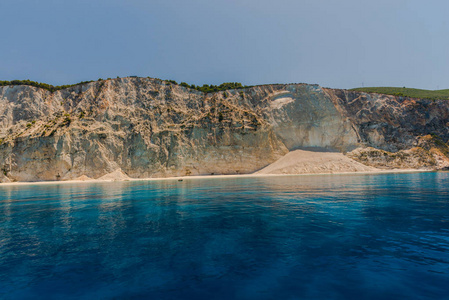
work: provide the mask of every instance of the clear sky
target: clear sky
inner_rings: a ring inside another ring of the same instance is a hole
[[[269,0],[25,0],[0,0],[0,23],[2,30],[0,49],[0,80],[27,79],[57,85],[101,78],[133,75],[172,79],[198,85],[237,81],[247,85],[296,82],[317,83],[325,87],[346,88],[365,86],[403,86],[430,89],[449,89],[449,1],[445,0]]]

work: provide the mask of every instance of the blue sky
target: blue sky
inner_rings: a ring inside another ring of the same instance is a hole
[[[379,0],[374,1],[356,0],[279,0],[275,1],[257,0],[160,0],[126,0],[0,0],[2,36],[0,50],[0,80],[26,79],[58,85],[100,78],[134,75],[155,77],[197,84],[218,84],[223,82],[238,81],[248,85],[274,83],[307,82],[335,88],[349,88],[363,86],[403,86],[430,89],[449,88],[449,1]]]

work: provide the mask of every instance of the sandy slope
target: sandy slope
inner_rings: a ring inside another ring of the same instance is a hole
[[[97,179],[100,181],[119,181],[128,180],[131,178],[125,174],[121,169],[118,169],[114,171],[99,178]]]
[[[343,155],[342,153],[328,152],[317,152],[301,150],[296,150],[290,152],[275,162],[255,173],[256,174],[304,174],[327,173],[363,172],[371,172],[380,171],[378,169],[364,165]]]

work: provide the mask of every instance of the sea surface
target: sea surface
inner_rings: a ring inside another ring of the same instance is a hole
[[[217,179],[186,179],[182,181],[151,181],[14,186],[0,186],[0,299],[449,299],[449,172],[403,174],[299,176]]]

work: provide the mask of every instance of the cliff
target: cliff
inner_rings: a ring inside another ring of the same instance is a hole
[[[338,151],[366,165],[377,167],[420,167],[443,168],[448,165],[447,151],[449,112],[449,102],[413,99],[322,88],[317,85],[296,84],[280,85],[267,85],[207,94],[156,79],[140,78],[123,78],[88,83],[53,92],[30,86],[0,86],[0,181],[68,180],[84,176],[98,178],[114,171],[133,178],[215,174],[239,174],[255,172],[278,160],[291,150],[312,148]]]
[[[346,90],[324,89],[324,91],[340,109],[343,115],[349,118],[357,135],[361,148],[347,154],[348,156],[366,165],[383,168],[422,168],[445,169],[449,167],[449,149],[448,145],[449,137],[449,102],[445,100],[420,99],[376,94],[370,94]]]

